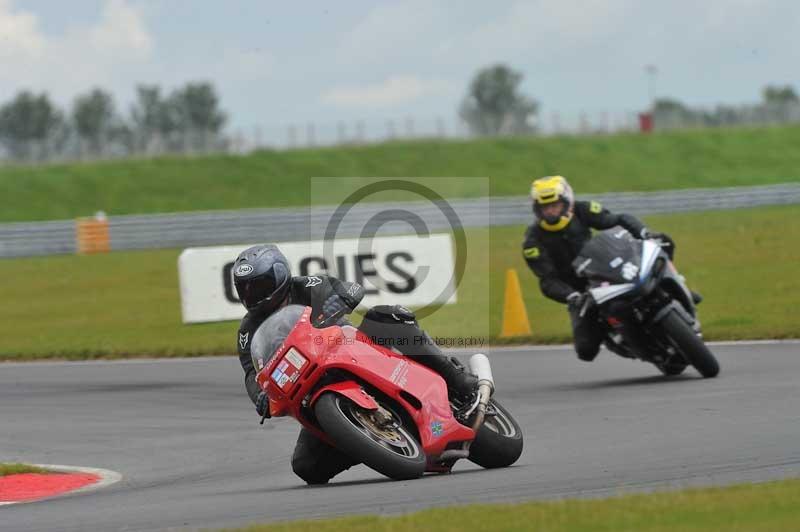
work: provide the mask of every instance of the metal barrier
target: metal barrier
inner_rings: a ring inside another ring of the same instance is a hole
[[[330,225],[336,206],[306,208],[254,209],[108,217],[108,232],[111,250],[164,248],[256,242],[296,241],[322,239]],[[691,189],[655,192],[599,194],[586,197],[602,202],[611,210],[639,215],[752,207],[756,206],[800,203],[800,182],[779,185],[706,189]],[[76,240],[76,221],[0,224],[0,257],[13,257],[73,253],[78,251]],[[355,207],[340,224],[336,237],[358,237],[367,221],[380,221],[382,214],[388,210],[405,211],[411,216],[407,221],[394,221],[381,226],[382,234],[408,233],[412,217],[419,216],[430,231],[449,230],[453,221],[446,218],[436,204],[428,202],[398,202],[394,203],[363,203]],[[517,196],[447,200],[463,227],[477,227],[528,224],[532,217],[529,198]],[[102,241],[103,233],[92,233]]]
[[[0,224],[0,257],[16,257],[76,253],[75,222],[69,221],[35,222],[25,223]]]

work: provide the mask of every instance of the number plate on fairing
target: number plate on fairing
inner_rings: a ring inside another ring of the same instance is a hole
[[[294,348],[290,348],[271,375],[272,380],[276,383],[281,390],[285,390],[289,385],[297,381],[302,372],[303,367],[307,364],[307,359],[298,353]]]

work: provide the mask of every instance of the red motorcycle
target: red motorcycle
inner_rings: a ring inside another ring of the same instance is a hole
[[[509,413],[492,396],[494,384],[488,357],[479,353],[470,359],[470,371],[478,377],[478,388],[468,401],[449,400],[445,381],[430,369],[373,342],[360,331],[349,325],[318,328],[312,324],[310,307],[290,305],[270,316],[254,335],[251,346],[258,384],[270,399],[270,417],[291,416],[318,437],[385,476],[398,480],[417,478],[427,472],[449,472],[457,460],[465,458],[485,468],[508,467],[520,457],[523,445],[522,430]]]

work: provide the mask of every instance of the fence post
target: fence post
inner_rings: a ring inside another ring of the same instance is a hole
[[[579,116],[579,130],[580,134],[586,134],[590,133],[590,128],[589,121],[587,113],[582,111]]]
[[[306,126],[306,145],[309,147],[314,147],[316,144],[316,132],[314,123],[309,122]]]
[[[363,121],[357,121],[355,128],[355,142],[361,144],[365,143],[365,125]]]
[[[551,114],[552,128],[552,134],[559,135],[563,132],[562,127],[561,116],[559,112],[554,112]]]
[[[436,122],[437,138],[446,138],[447,136],[446,130],[445,123],[444,119],[440,116],[436,117]]]
[[[407,138],[413,138],[415,137],[414,130],[415,132],[414,123],[414,118],[412,117],[407,117],[405,120],[405,129],[406,133],[405,134]]]
[[[346,126],[344,122],[340,121],[337,124],[337,138],[336,145],[343,145],[346,141]]]
[[[600,132],[605,133],[609,133],[610,131],[609,120],[609,116],[608,112],[601,112],[600,117]]]
[[[263,131],[261,126],[257,125],[253,127],[254,139],[254,144],[253,149],[262,149],[264,145],[263,138]]]

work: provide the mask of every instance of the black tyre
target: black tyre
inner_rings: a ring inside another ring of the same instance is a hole
[[[337,448],[354,459],[363,463],[387,477],[397,480],[404,480],[418,478],[424,474],[426,466],[426,456],[422,447],[410,430],[403,426],[403,421],[392,414],[394,421],[390,423],[377,419],[373,411],[365,410],[346,398],[336,393],[331,392],[322,394],[314,408],[317,419],[323,430],[333,441]]]
[[[683,362],[672,362],[665,364],[657,365],[658,369],[666,376],[676,376],[682,374],[684,370],[688,367],[688,364]]]
[[[695,332],[674,310],[668,314],[662,321],[662,326],[665,333],[674,345],[704,378],[712,378],[718,375],[720,368],[716,359],[700,337],[699,338]]]
[[[493,468],[508,467],[517,461],[521,455],[523,448],[523,436],[520,426],[507,410],[493,398],[490,402],[497,412],[497,416],[487,416],[484,423],[470,447],[469,460],[485,468]]]

